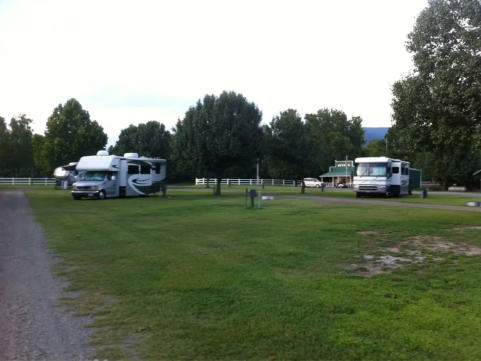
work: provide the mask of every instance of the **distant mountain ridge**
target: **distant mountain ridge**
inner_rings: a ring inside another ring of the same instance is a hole
[[[384,138],[386,134],[389,129],[389,127],[363,127],[363,129],[365,133],[365,139],[366,143],[372,140],[377,139],[384,139]]]

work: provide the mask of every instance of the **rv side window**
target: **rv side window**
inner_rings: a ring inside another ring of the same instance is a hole
[[[150,165],[146,164],[142,164],[141,167],[141,174],[150,174],[151,172],[150,173],[151,168]]]
[[[392,167],[392,173],[394,174],[398,174],[399,172],[399,167]]]
[[[138,174],[139,172],[138,165],[128,165],[128,174]]]
[[[156,174],[160,174],[160,163],[157,163],[155,166],[155,172]]]

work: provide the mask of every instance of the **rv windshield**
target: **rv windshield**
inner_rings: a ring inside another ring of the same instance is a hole
[[[385,177],[387,174],[387,163],[358,163],[356,167],[356,175],[359,176],[370,176]]]
[[[105,178],[107,172],[103,171],[88,171],[86,172],[80,176],[80,180],[85,181],[103,181]]]

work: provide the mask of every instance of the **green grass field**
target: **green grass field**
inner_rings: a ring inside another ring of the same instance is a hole
[[[28,198],[50,240],[49,246],[64,260],[57,271],[72,281],[70,288],[83,291],[76,299],[62,301],[78,313],[95,315],[95,334],[93,343],[98,345],[98,358],[157,360],[438,360],[481,360],[481,234],[479,213],[424,209],[342,204],[276,197],[274,201],[265,202],[263,209],[245,209],[243,193],[225,188],[226,192],[221,198],[202,190],[169,190],[170,198],[150,197],[144,198],[72,201],[69,192],[35,189],[27,191]]]
[[[407,195],[399,198],[393,197],[388,198],[378,197],[363,197],[359,199],[372,199],[386,201],[390,201],[410,203],[436,204],[445,205],[466,206],[467,201],[476,201],[481,202],[481,192],[474,195],[442,194],[439,192],[429,192],[427,198],[423,199],[420,194]],[[337,197],[342,198],[355,199],[355,193],[351,190],[338,190],[326,189],[322,192],[321,189],[309,188],[305,188],[305,195],[312,195],[328,197]],[[247,186],[248,189],[254,189],[269,194],[300,194],[300,187],[265,186],[263,189],[261,186]],[[229,187],[223,186],[223,192],[242,192],[247,188],[245,187],[233,186]],[[212,192],[212,189],[207,189],[202,186],[195,187],[200,191],[207,192],[205,193]]]

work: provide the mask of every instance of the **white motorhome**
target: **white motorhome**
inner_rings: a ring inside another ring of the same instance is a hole
[[[353,188],[358,198],[362,195],[370,195],[399,196],[408,195],[411,191],[409,180],[410,163],[406,161],[384,157],[362,157],[355,159],[355,167],[356,167],[353,184]]]
[[[79,172],[78,181],[73,184],[72,197],[77,200],[83,197],[94,197],[100,199],[111,197],[146,196],[147,194],[161,191],[165,192],[166,164],[166,159],[139,157],[137,153],[125,153],[124,156],[109,155],[107,151],[99,151],[97,155],[81,157],[76,167],[77,171]]]
[[[76,169],[77,162],[70,162],[69,164],[55,168],[53,175],[56,181],[55,187],[59,186],[66,190],[68,186],[70,186],[76,181],[78,173]]]

